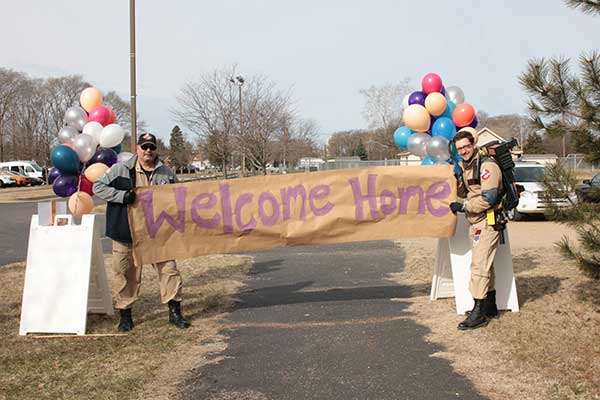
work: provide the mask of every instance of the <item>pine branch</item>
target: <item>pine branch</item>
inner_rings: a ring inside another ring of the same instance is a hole
[[[600,1],[592,0],[565,0],[566,5],[571,8],[576,10],[578,9],[585,14],[592,15],[600,15]]]

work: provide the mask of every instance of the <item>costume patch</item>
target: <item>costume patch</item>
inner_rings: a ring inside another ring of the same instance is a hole
[[[486,180],[490,178],[491,174],[490,170],[486,169],[483,169],[480,175],[483,180]]]
[[[475,230],[473,238],[473,247],[475,247],[480,239],[480,237],[482,230],[480,229],[476,229],[478,230]]]

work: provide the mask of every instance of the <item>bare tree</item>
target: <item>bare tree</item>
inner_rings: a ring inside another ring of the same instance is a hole
[[[374,85],[367,89],[363,89],[358,92],[366,98],[363,114],[364,118],[368,121],[371,128],[384,128],[386,132],[390,133],[399,126],[401,119],[401,115],[403,108],[402,102],[404,97],[411,92],[409,85],[410,80],[407,78],[397,84],[389,83],[385,83],[379,87]]]
[[[22,85],[27,78],[23,73],[18,72],[8,69],[0,68],[0,161],[5,161],[5,147],[6,127],[9,114],[14,113],[15,102],[17,101],[18,95]]]

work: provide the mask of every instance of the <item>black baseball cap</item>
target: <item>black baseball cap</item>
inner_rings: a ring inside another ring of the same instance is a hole
[[[145,134],[141,134],[138,138],[137,144],[141,146],[145,144],[152,144],[157,147],[157,142],[156,138],[153,134],[149,133],[143,133]]]

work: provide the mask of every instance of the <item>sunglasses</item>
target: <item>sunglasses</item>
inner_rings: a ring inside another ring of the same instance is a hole
[[[158,148],[155,145],[151,144],[144,144],[140,146],[142,150],[149,150],[154,151]]]

